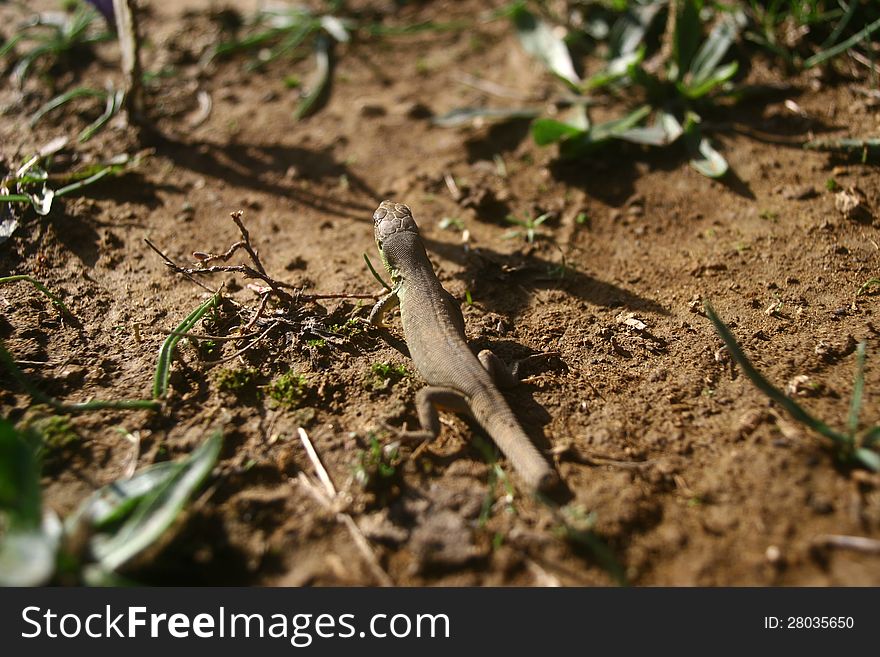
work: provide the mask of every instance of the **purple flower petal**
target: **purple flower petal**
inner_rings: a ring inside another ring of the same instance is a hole
[[[98,10],[105,19],[109,26],[115,27],[115,14],[113,4],[113,0],[86,0]]]

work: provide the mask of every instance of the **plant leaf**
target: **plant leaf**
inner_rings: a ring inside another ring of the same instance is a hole
[[[6,218],[0,219],[0,245],[2,245],[14,232],[18,226],[18,220],[12,216],[7,216]],[[1,201],[6,199],[0,199]]]
[[[294,113],[294,119],[300,120],[315,112],[318,108],[318,102],[323,96],[329,85],[331,71],[330,48],[330,42],[325,36],[319,35],[315,42],[315,52],[316,66],[312,81],[306,94],[300,101]]]
[[[730,17],[720,21],[712,30],[709,36],[696,53],[689,69],[689,87],[699,87],[711,78],[717,77],[716,70],[719,64],[738,35],[738,28],[734,18]]]
[[[55,571],[55,559],[60,533],[57,529],[58,520],[52,513],[43,518],[41,508],[40,470],[36,451],[40,440],[38,435],[31,431],[23,432],[16,429],[8,420],[0,418],[0,520],[0,526],[5,526],[5,531],[0,534],[0,586],[32,586],[45,584]]]
[[[734,61],[717,69],[716,69],[710,77],[698,84],[692,82],[688,84],[677,83],[677,87],[683,95],[691,99],[697,99],[706,95],[718,86],[732,78],[738,72],[738,62]]]
[[[43,525],[35,529],[10,528],[0,540],[0,586],[40,586],[46,584],[55,572],[57,554],[61,536],[60,521],[53,513],[48,513]]]
[[[542,146],[557,142],[564,139],[579,135],[584,134],[585,130],[573,125],[553,119],[539,118],[532,123],[531,128],[532,135],[537,145]]]
[[[442,127],[455,127],[469,123],[478,118],[501,120],[532,118],[539,114],[539,110],[528,108],[490,108],[456,108],[445,114],[431,118],[432,124]]]
[[[608,85],[629,75],[632,69],[637,66],[643,61],[646,50],[642,47],[635,51],[618,57],[608,62],[605,68],[594,74],[585,80],[582,86],[587,90],[594,90]]]
[[[99,489],[83,502],[77,510],[66,522],[68,534],[73,534],[79,524],[85,522],[92,528],[100,530],[121,519],[129,513],[140,500],[165,482],[184,466],[179,462],[160,462],[142,469],[128,479],[120,480]]]
[[[669,74],[669,78],[676,81],[681,80],[690,69],[693,60],[698,48],[701,32],[701,26],[698,9],[695,0],[679,0],[673,39],[673,54]]]
[[[39,193],[35,193],[30,195],[31,202],[38,215],[45,216],[50,212],[56,192],[44,185],[42,191]]]
[[[700,173],[711,178],[719,178],[726,174],[729,168],[725,159],[714,149],[706,138],[702,136],[699,126],[699,117],[690,112],[686,118],[684,129],[685,142],[692,157],[690,164]]]
[[[512,17],[521,43],[525,51],[540,61],[553,73],[570,84],[575,86],[580,83],[580,79],[575,70],[567,47],[562,39],[558,37],[550,26],[520,5],[513,10]]]
[[[0,511],[6,514],[9,526],[17,528],[34,529],[39,528],[41,520],[41,493],[39,480],[40,472],[36,451],[41,438],[35,433],[18,431],[10,421],[0,418]]]
[[[621,16],[617,19],[611,29],[608,40],[610,55],[612,60],[634,53],[643,46],[645,35],[654,19],[663,7],[663,3],[654,2],[644,5],[633,5]]]
[[[880,454],[869,449],[861,447],[863,448],[856,448],[853,453],[853,457],[871,470],[876,472],[880,472]]]
[[[560,153],[565,157],[576,157],[588,153],[615,138],[620,138],[645,118],[652,111],[649,105],[643,105],[624,117],[593,125],[587,131],[566,140],[560,145]]]
[[[338,18],[330,15],[323,15],[320,19],[320,26],[338,42],[347,42],[351,39],[347,28],[344,22]]]
[[[651,126],[632,128],[618,136],[623,140],[646,145],[659,146],[666,146],[676,141],[683,133],[683,128],[674,115],[661,110]]]
[[[166,470],[169,476],[164,480],[152,481],[155,487],[138,502],[132,513],[119,529],[110,536],[98,534],[91,541],[92,551],[103,570],[114,571],[132,559],[159,539],[172,524],[194,492],[213,469],[219,455],[223,440],[221,431],[216,430],[193,452],[180,462],[180,468]]]
[[[650,114],[651,108],[649,105],[643,105],[622,118],[612,120],[602,123],[593,125],[589,131],[589,135],[590,139],[596,142],[605,141],[612,138],[619,137],[635,126]]]

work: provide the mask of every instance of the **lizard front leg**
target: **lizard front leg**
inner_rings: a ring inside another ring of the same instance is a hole
[[[375,326],[385,327],[384,316],[400,304],[397,287],[379,299],[372,309],[368,319],[369,323]]]
[[[421,427],[420,430],[395,430],[400,439],[408,442],[419,443],[436,438],[440,433],[439,409],[460,413],[471,413],[467,402],[460,392],[451,388],[428,386],[421,389],[416,395],[416,407]]]

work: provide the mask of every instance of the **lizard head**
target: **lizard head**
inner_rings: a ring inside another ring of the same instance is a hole
[[[398,267],[396,260],[394,248],[388,248],[389,239],[396,235],[403,234],[418,238],[419,230],[413,218],[411,210],[407,205],[385,199],[373,214],[374,226],[374,234],[378,250],[385,266],[393,277]]]

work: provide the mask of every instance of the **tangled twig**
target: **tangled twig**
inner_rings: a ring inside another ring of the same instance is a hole
[[[372,294],[344,293],[318,294],[304,294],[296,286],[274,279],[267,274],[258,254],[251,244],[249,232],[243,223],[243,211],[237,210],[230,215],[241,233],[242,239],[232,245],[222,253],[213,253],[194,250],[193,255],[199,262],[199,267],[183,267],[172,260],[149,240],[145,239],[146,244],[160,256],[168,267],[204,288],[209,289],[194,277],[220,273],[241,273],[245,278],[258,279],[264,282],[274,296],[287,305],[329,299],[376,299],[380,295]],[[253,267],[245,264],[233,265],[208,265],[216,261],[227,262],[240,249],[244,249],[252,261]],[[269,295],[261,292],[263,296],[255,318],[247,326],[252,327],[265,310]],[[294,294],[285,291],[290,289]]]

